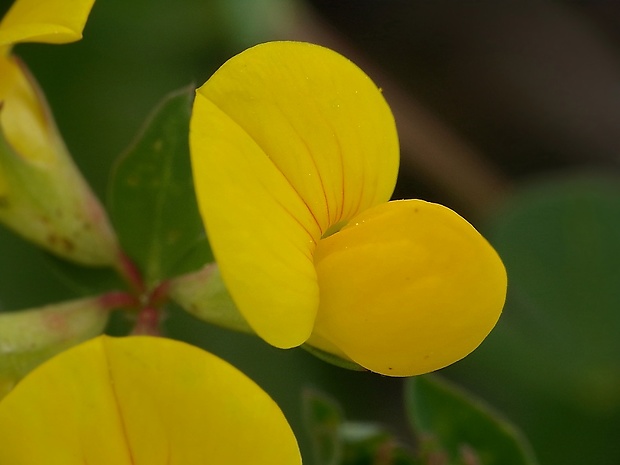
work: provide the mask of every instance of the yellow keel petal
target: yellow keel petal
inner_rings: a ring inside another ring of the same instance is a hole
[[[506,273],[500,258],[483,237],[465,220],[446,207],[418,200],[388,202],[367,211],[352,220],[347,227],[320,242],[315,255],[321,300],[315,328],[318,334],[331,342],[357,363],[373,371],[392,376],[407,376],[425,373],[444,367],[466,356],[478,346],[497,322],[503,306],[506,290]]]

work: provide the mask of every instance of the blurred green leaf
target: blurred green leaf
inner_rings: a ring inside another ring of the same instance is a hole
[[[188,146],[189,121],[194,91],[188,88],[167,96],[153,114],[136,142],[115,164],[110,186],[109,199],[110,213],[124,250],[138,265],[144,274],[146,282],[151,285],[161,280],[183,273],[195,270],[212,259],[210,250],[198,211],[194,193]]]
[[[69,287],[48,265],[49,261],[47,253],[2,227],[0,228],[0,312],[16,310],[44,305],[57,301],[74,298],[82,295]]]
[[[125,284],[113,268],[97,268],[80,266],[49,254],[45,257],[44,265],[59,282],[70,291],[77,296],[84,296],[103,293],[113,290],[125,289]]]
[[[406,387],[406,403],[410,420],[420,442],[419,446],[425,453],[438,457],[448,457],[451,463],[485,465],[533,465],[537,463],[529,446],[517,430],[482,403],[435,375],[427,375],[408,379]]]
[[[409,452],[394,438],[392,434],[379,425],[371,423],[347,422],[338,403],[325,395],[308,389],[304,392],[303,403],[303,412],[306,428],[310,435],[314,453],[314,464],[319,465],[420,465]]]
[[[507,267],[511,289],[511,303],[515,309],[505,317],[512,330],[512,339],[518,346],[528,370],[517,375],[534,372],[539,375],[528,382],[545,383],[540,388],[599,409],[620,408],[620,293],[620,179],[597,177],[581,177],[564,179],[540,184],[525,190],[511,199],[494,219],[490,235]]]
[[[526,432],[543,463],[615,465],[620,462],[620,446],[615,439],[620,428],[620,283],[620,178],[605,174],[578,174],[541,180],[520,189],[499,208],[487,229],[487,236],[497,249],[508,270],[509,284],[507,304],[499,323],[479,349],[462,361],[448,369],[451,374],[483,391],[513,417]]]
[[[303,412],[306,428],[310,435],[314,453],[314,461],[315,465],[339,465],[341,461],[342,451],[343,444],[339,434],[339,430],[344,420],[340,407],[336,402],[324,395],[312,390],[306,390],[303,396]]]
[[[342,465],[428,465],[414,458],[411,452],[402,446],[391,433],[379,425],[370,423],[347,422],[342,425],[340,432],[344,445]]]

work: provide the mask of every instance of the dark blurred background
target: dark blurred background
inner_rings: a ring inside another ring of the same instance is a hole
[[[200,86],[227,58],[256,43],[278,39],[307,40],[334,48],[361,66],[381,87],[396,116],[402,147],[402,166],[395,198],[415,197],[442,202],[469,218],[495,245],[507,264],[510,286],[508,302],[499,326],[474,354],[442,372],[479,395],[517,424],[531,441],[542,464],[619,464],[620,458],[620,186],[617,173],[620,156],[620,1],[549,2],[350,0],[178,0],[99,0],[95,5],[81,42],[62,46],[23,44],[16,49],[42,84],[71,153],[99,195],[104,198],[112,161],[129,145],[150,111],[165,94],[192,83]],[[173,309],[168,322],[169,334],[215,351],[250,375],[280,403],[293,424],[305,453],[309,447],[301,432],[300,401],[303,388],[316,387],[341,400],[350,419],[384,422],[404,441],[411,441],[402,410],[401,380],[340,370],[310,356],[302,350],[278,351],[253,338],[218,330]],[[4,248],[0,272],[24,275],[24,288],[0,289],[0,310],[37,304],[23,299],[30,282],[42,282],[36,295],[42,302],[65,297],[64,289],[36,265],[40,253],[0,230]],[[12,2],[0,0],[2,14]],[[21,257],[17,269],[10,254]]]

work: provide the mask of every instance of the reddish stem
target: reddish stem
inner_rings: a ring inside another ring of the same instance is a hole
[[[117,269],[120,275],[126,282],[135,295],[142,295],[145,291],[145,285],[140,272],[137,267],[129,257],[120,251],[118,265]]]
[[[102,297],[102,301],[106,307],[114,308],[123,307],[139,311],[131,335],[150,335],[157,336],[161,335],[160,327],[162,316],[161,307],[167,298],[170,285],[168,281],[164,281],[151,290],[147,290],[142,276],[137,266],[122,250],[118,256],[117,271],[130,288],[131,293],[123,292],[108,294]]]
[[[146,307],[141,310],[139,314],[135,325],[132,331],[131,335],[143,335],[160,336],[161,334],[159,327],[160,319],[161,314],[159,310],[152,307]]]
[[[117,310],[123,308],[125,309],[130,308],[139,308],[140,304],[138,299],[133,295],[123,291],[114,291],[102,295],[99,299],[100,304],[107,310],[110,311]]]
[[[162,306],[168,297],[168,293],[170,286],[170,281],[163,281],[157,286],[155,288],[149,295],[147,306],[158,308]]]

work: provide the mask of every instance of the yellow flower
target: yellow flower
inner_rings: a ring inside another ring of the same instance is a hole
[[[246,376],[222,360],[193,346],[168,339],[148,337],[111,338],[102,336],[66,351],[37,368],[0,402],[0,463],[14,465],[60,464],[65,465],[166,465],[237,464],[294,465],[301,464],[296,440],[285,418],[273,400]]]
[[[34,41],[52,43],[65,43],[79,39],[94,0],[47,0],[17,0],[0,23],[0,221],[28,239],[64,257],[89,265],[111,265],[116,260],[117,250],[116,240],[102,208],[74,164],[59,134],[42,92],[24,66],[10,51],[15,43]]]
[[[398,143],[394,119],[380,91],[359,68],[333,51],[307,43],[275,42],[256,46],[227,61],[197,92],[191,124],[190,144],[196,189],[203,220],[223,278],[239,310],[259,336],[279,348],[295,347],[306,342],[385,375],[408,376],[435,370],[461,359],[476,348],[496,324],[505,300],[506,272],[496,252],[468,222],[446,207],[418,200],[388,202],[396,181],[399,160]]]

